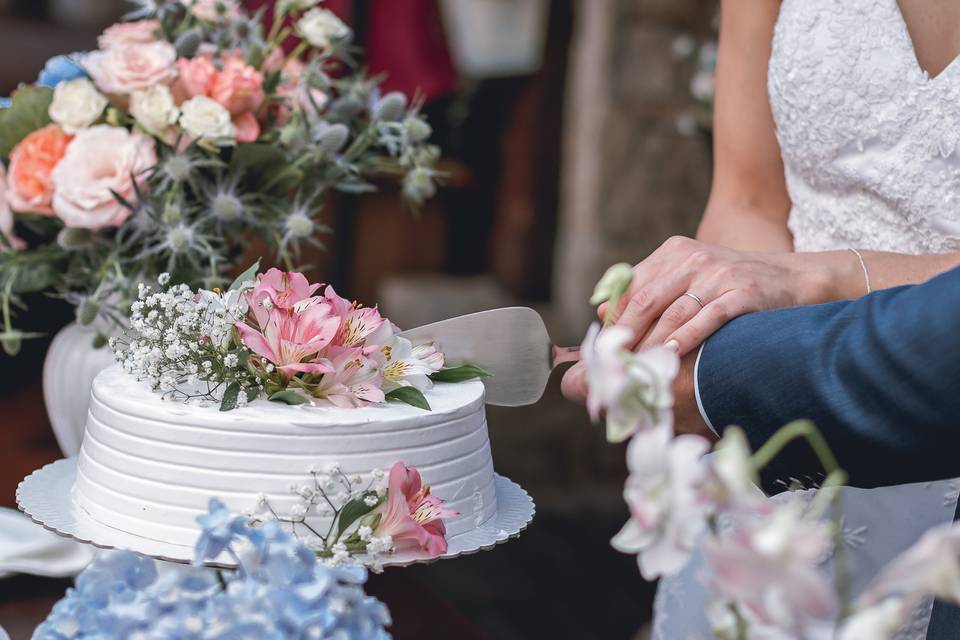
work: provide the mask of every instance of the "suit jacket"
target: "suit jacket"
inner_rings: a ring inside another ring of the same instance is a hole
[[[699,358],[697,382],[702,406],[711,423],[719,429],[735,423],[744,428],[754,449],[764,443],[777,428],[794,419],[809,418],[816,423],[850,477],[850,485],[868,487],[960,477],[960,268],[921,284],[879,291],[858,300],[751,314],[732,321],[708,340]],[[764,479],[797,477],[816,479],[820,469],[806,444],[791,445],[775,462]]]

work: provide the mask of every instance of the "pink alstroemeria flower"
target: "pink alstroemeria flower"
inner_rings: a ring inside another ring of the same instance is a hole
[[[389,476],[387,502],[378,509],[383,516],[374,533],[378,536],[391,536],[395,548],[418,546],[432,556],[440,555],[447,552],[446,529],[442,519],[458,516],[457,512],[444,508],[443,501],[430,493],[430,487],[423,484],[420,474],[415,468],[408,468],[401,462],[397,462],[391,469]]]
[[[346,347],[358,347],[363,346],[366,339],[386,322],[376,307],[363,307],[340,296],[336,293],[332,286],[328,286],[324,292],[324,297],[332,306],[334,313],[342,318],[341,328],[332,343]]]
[[[257,327],[241,321],[235,325],[245,346],[274,365],[284,375],[291,376],[298,372],[333,373],[334,369],[328,360],[314,357],[330,343],[340,328],[341,318],[333,313],[332,306],[321,298],[310,298],[319,285],[310,285],[302,274],[281,272],[275,268],[259,277],[257,285],[245,295]]]
[[[267,272],[260,274],[253,289],[248,292],[247,297],[251,309],[260,327],[264,326],[270,311],[273,307],[289,310],[299,303],[308,299],[320,288],[321,284],[311,284],[303,274],[298,272],[284,272],[276,268],[271,268]]]
[[[364,355],[361,349],[332,346],[325,352],[329,359],[333,372],[325,374],[312,395],[325,399],[335,406],[346,408],[352,408],[364,406],[369,403],[381,403],[385,401],[385,394],[381,387],[381,376],[376,364]]]

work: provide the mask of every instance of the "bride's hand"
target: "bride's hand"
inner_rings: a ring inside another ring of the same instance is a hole
[[[644,261],[634,267],[634,277],[630,290],[623,298],[614,317],[616,323],[631,328],[637,338],[633,346],[643,348],[657,344],[675,342],[681,356],[693,350],[728,321],[750,312],[810,304],[836,299],[834,265],[815,259],[809,254],[744,252],[710,245],[678,235],[669,239]],[[601,318],[606,308],[600,307]]]

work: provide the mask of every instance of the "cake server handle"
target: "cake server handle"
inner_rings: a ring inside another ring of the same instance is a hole
[[[581,346],[565,347],[554,345],[552,347],[552,361],[551,368],[555,368],[561,364],[580,361],[581,357],[580,353],[581,349]]]

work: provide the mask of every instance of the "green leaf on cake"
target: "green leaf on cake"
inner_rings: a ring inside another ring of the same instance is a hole
[[[274,393],[269,396],[269,401],[282,402],[289,405],[297,405],[307,403],[308,399],[302,395],[292,390],[282,390]]]
[[[240,385],[236,382],[232,382],[227,387],[225,391],[221,402],[220,411],[229,411],[235,409],[237,406],[240,389]]]
[[[46,87],[25,87],[13,92],[11,108],[0,110],[0,156],[8,157],[12,149],[24,138],[29,134],[52,122],[47,112],[52,101],[53,90]]]
[[[386,400],[399,401],[424,410],[430,411],[431,407],[422,392],[411,386],[405,386],[396,389],[386,394]]]
[[[368,514],[380,504],[381,500],[370,506],[365,503],[364,499],[370,495],[376,496],[375,492],[365,492],[362,496],[345,504],[340,512],[337,525],[337,534],[335,540],[339,540],[343,533],[355,522],[360,518]]]
[[[490,378],[491,374],[480,367],[470,364],[441,370],[430,375],[431,379],[436,382],[458,383],[474,379]]]
[[[228,290],[232,291],[239,288],[245,281],[255,281],[260,268],[260,259],[258,258],[256,262],[237,277],[230,286]]]

